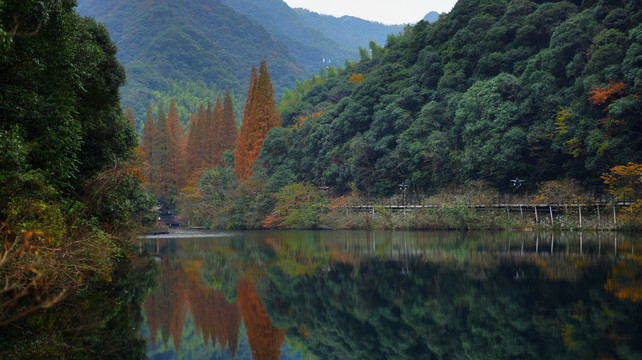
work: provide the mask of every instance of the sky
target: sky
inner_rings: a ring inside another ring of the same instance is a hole
[[[438,13],[449,12],[457,1],[455,0],[284,0],[291,8],[304,8],[321,14],[332,15],[338,17],[345,15],[353,16],[368,20],[377,21],[386,24],[398,24],[415,23],[422,19],[425,15],[431,11],[437,11]]]

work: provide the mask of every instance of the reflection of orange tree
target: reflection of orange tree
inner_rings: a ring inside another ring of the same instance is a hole
[[[173,268],[169,261],[166,257],[160,266],[163,275],[157,291],[149,296],[145,304],[145,312],[153,346],[156,345],[158,330],[160,326],[163,338],[163,343],[167,343],[171,334],[175,349],[179,350],[188,308],[192,316],[196,334],[202,336],[206,344],[211,340],[213,346],[217,342],[221,345],[223,352],[229,344],[230,353],[234,358],[238,345],[239,329],[241,320],[238,306],[234,303],[228,303],[223,293],[208,288],[201,278],[194,275],[194,271],[186,271],[182,265],[176,263]]]
[[[273,359],[278,359],[280,355],[280,349],[285,337],[285,330],[281,330],[275,327],[272,323],[266,312],[261,300],[257,294],[253,285],[249,280],[242,278],[237,282],[237,298],[241,313],[247,332],[249,343],[254,360]]]
[[[613,267],[604,286],[606,290],[615,296],[620,299],[629,299],[635,302],[642,300],[642,274],[640,273],[639,262],[632,262],[634,263],[628,262],[620,262]]]

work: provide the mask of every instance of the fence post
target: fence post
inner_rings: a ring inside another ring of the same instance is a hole
[[[535,215],[536,224],[538,224],[538,216],[537,209],[537,205],[534,205]]]
[[[554,224],[553,219],[552,208],[552,207],[549,203],[549,210],[551,222],[551,226],[555,225]]]
[[[617,203],[615,202],[613,206],[613,211],[614,225],[618,224],[617,223],[616,212],[616,207]]]

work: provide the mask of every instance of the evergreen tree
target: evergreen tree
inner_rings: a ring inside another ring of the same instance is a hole
[[[130,125],[131,125],[132,129],[134,129],[136,128],[135,123],[135,118],[133,113],[133,109],[131,107],[127,107],[124,111],[124,115]]]
[[[273,95],[273,89],[265,60],[261,60],[258,77],[256,77],[256,71],[254,67],[252,71],[242,126],[237,139],[237,143],[235,155],[235,174],[240,181],[247,180],[252,174],[252,164],[258,157],[262,143],[270,129],[281,124],[280,118],[275,103]]]

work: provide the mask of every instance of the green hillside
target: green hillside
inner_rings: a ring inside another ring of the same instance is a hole
[[[388,35],[397,35],[403,31],[404,25],[387,25],[375,22],[365,20],[350,16],[343,16],[339,18],[327,15],[320,14],[304,9],[298,8],[294,10],[305,24],[318,30],[327,36],[335,40],[344,47],[350,49],[357,49],[360,47],[366,48],[371,40],[381,45],[385,44]],[[336,59],[338,63],[342,64],[344,59]]]
[[[325,56],[335,60],[342,65],[345,59],[352,61],[358,58],[358,46],[348,46],[340,41],[341,36],[331,36],[308,24],[292,9],[283,0],[220,0],[225,4],[251,19],[255,23],[261,25],[270,33],[275,40],[282,42],[293,55],[297,62],[305,71],[307,76],[318,71],[323,64],[321,59]],[[360,30],[351,29],[357,32]],[[292,83],[286,86],[291,87]]]
[[[94,17],[100,22],[105,24],[119,50],[117,57],[127,71],[127,83],[121,91],[123,107],[133,107],[137,122],[141,122],[148,104],[155,97],[153,91],[167,92],[175,90],[177,86],[189,93],[193,87],[199,93],[206,93],[213,83],[219,92],[228,88],[239,95],[246,92],[251,67],[263,58],[267,60],[277,93],[285,86],[291,86],[303,73],[296,60],[283,43],[277,41],[262,27],[216,0],[182,1],[159,0],[154,2],[139,0],[130,1],[114,0],[79,0],[77,9],[80,14]],[[200,99],[205,102],[216,99]]]
[[[642,161],[642,101],[640,97],[642,85],[642,5],[639,1],[597,1],[460,0],[450,13],[431,25],[422,21],[399,36],[390,38],[384,49],[373,48],[371,59],[363,52],[361,63],[338,74],[333,74],[297,96],[288,95],[288,106],[281,105],[284,124],[299,122],[299,128],[274,129],[265,140],[259,160],[270,176],[281,176],[285,173],[296,174],[296,181],[327,185],[339,193],[355,188],[367,194],[386,195],[398,191],[397,184],[406,181],[414,191],[427,192],[472,180],[483,180],[507,192],[510,188],[510,179],[525,179],[524,190],[533,190],[539,182],[555,179],[574,178],[592,190],[599,190],[601,175],[613,166]]]

